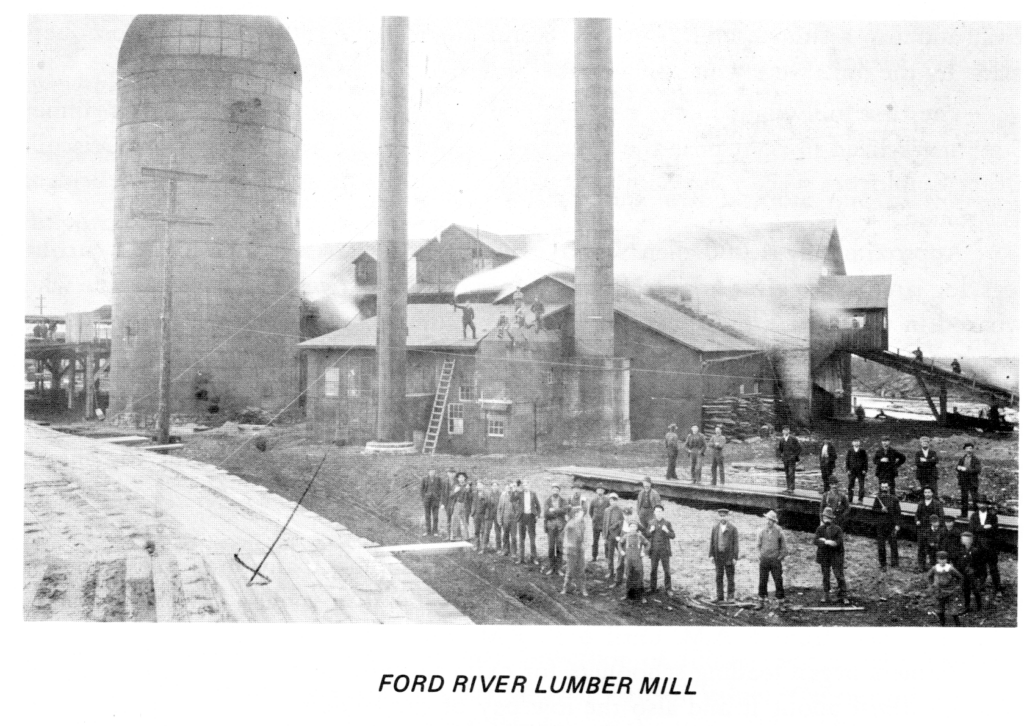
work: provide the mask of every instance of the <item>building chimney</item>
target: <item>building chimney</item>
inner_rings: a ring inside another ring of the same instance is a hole
[[[587,357],[611,357],[614,353],[614,297],[613,250],[614,236],[612,46],[611,19],[580,18],[575,20],[575,110],[576,132],[575,141],[576,163],[575,212],[575,342],[577,355]]]
[[[407,278],[408,126],[408,17],[383,17],[382,21],[381,48],[380,142],[379,155],[377,345],[378,367],[378,398],[377,439],[379,443],[407,442],[408,434],[405,413],[407,313]]]

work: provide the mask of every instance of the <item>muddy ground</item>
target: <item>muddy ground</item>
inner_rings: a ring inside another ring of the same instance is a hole
[[[916,544],[901,541],[901,569],[880,574],[873,539],[854,536],[848,538],[846,564],[852,601],[864,611],[825,614],[801,609],[818,605],[823,591],[810,533],[787,531],[794,552],[786,562],[785,581],[790,609],[763,611],[714,607],[714,571],[707,556],[707,542],[716,514],[668,502],[665,512],[677,531],[672,560],[674,598],[659,592],[643,604],[624,602],[607,586],[603,561],[588,565],[589,598],[560,595],[561,579],[541,574],[541,567],[516,565],[510,557],[466,551],[444,554],[400,554],[401,559],[418,576],[477,623],[727,625],[936,625],[931,598],[926,594],[924,576],[915,571]],[[188,437],[183,455],[215,464],[296,501],[322,457],[327,453],[327,463],[303,504],[326,518],[342,523],[355,533],[386,545],[432,541],[424,536],[423,515],[418,492],[419,481],[428,468],[465,470],[474,478],[509,480],[522,477],[544,499],[553,483],[568,484],[566,478],[547,472],[548,468],[572,464],[613,467],[660,473],[663,447],[656,441],[641,441],[615,447],[561,449],[526,455],[470,457],[416,455],[393,458],[363,455],[361,448],[312,443],[303,424],[263,429],[267,450],[260,452],[252,445],[253,432],[229,426]],[[1017,499],[1017,438],[973,437],[988,475],[982,477],[982,490],[1003,499]],[[943,460],[939,490],[950,495],[955,488],[952,459],[966,437],[947,433],[926,424],[902,424],[893,445],[910,454],[912,440],[923,433],[941,434],[935,444]],[[742,556],[737,565],[737,596],[742,602],[755,598],[757,581],[754,539],[763,522],[760,517],[736,513],[731,518],[740,530]],[[1017,557],[1003,554],[1000,561],[1007,595],[982,614],[966,615],[964,625],[1009,627],[1016,624]],[[726,462],[773,461],[772,441],[731,442]],[[883,429],[872,421],[827,431],[843,449],[852,435],[863,437],[869,450],[875,446]],[[547,548],[542,526],[538,526],[538,552],[543,563]],[[807,438],[805,450],[816,451],[824,434]],[[912,470],[906,470],[898,488],[911,488]],[[817,471],[816,455],[803,460],[808,471]]]

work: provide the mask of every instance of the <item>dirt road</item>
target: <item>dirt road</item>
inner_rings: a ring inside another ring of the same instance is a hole
[[[236,551],[250,564],[258,563],[294,507],[285,499],[205,464],[56,432],[33,424],[25,424],[25,536],[24,613],[26,620],[317,622],[462,623],[471,622],[419,580],[391,554],[374,549],[375,544],[302,508],[264,567],[271,585],[246,587],[249,574],[233,560]]]

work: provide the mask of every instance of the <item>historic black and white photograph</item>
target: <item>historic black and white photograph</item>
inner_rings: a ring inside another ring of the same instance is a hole
[[[27,27],[27,166],[24,292],[24,621],[363,624],[965,628],[1017,627],[1019,436],[1020,24],[976,21],[725,21],[592,17],[161,15],[29,15]]]

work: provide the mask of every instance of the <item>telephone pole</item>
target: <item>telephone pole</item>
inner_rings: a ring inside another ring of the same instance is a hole
[[[177,216],[177,185],[179,181],[204,181],[208,175],[184,172],[172,169],[141,167],[142,176],[166,179],[168,183],[168,191],[165,214],[137,214],[137,218],[164,222],[164,233],[162,304],[161,317],[159,396],[157,415],[158,443],[165,444],[169,442],[170,419],[171,353],[172,344],[171,335],[173,268],[172,224],[212,226],[211,222],[190,218]]]

